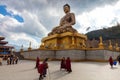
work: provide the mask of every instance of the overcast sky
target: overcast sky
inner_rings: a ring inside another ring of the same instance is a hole
[[[39,47],[42,38],[47,36],[47,35],[54,27],[59,25],[60,18],[61,18],[65,15],[63,11],[63,5],[67,3],[71,6],[71,12],[75,13],[76,20],[76,24],[73,27],[78,30],[79,33],[86,33],[93,30],[105,28],[110,27],[114,25],[116,25],[117,22],[120,22],[120,0],[0,0],[0,36],[3,36],[7,38],[5,40],[9,41],[9,45],[10,44],[14,46],[21,46],[23,43],[23,46],[28,47],[31,40],[32,44],[32,47],[36,47],[35,48]],[[90,26],[89,30],[86,29]]]

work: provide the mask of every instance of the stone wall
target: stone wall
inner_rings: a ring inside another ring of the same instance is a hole
[[[73,60],[84,60],[85,58],[85,53],[84,55],[85,51],[81,50],[59,50],[57,51],[56,52],[56,59],[61,59],[63,57],[69,57]]]
[[[109,57],[112,56],[114,60],[115,59],[117,58],[117,57],[120,53],[118,52],[111,51],[107,50],[90,50],[86,51],[82,50],[33,50],[31,51],[25,51],[21,54],[23,55],[25,59],[36,59],[37,56],[41,58],[39,59],[45,59],[47,57],[51,59],[54,59],[59,60],[63,57],[66,57],[64,58],[69,57],[71,58],[71,60],[78,61],[83,60],[87,60],[102,61],[108,61]]]
[[[55,54],[53,50],[35,50],[31,51],[26,51],[21,54],[23,55],[25,59],[37,59],[35,58],[40,57],[40,59],[44,59],[44,58],[48,57],[52,59],[56,58],[55,57],[55,55],[53,54]]]
[[[88,50],[86,56],[88,60],[92,60],[105,61],[109,60],[109,57],[112,56],[114,60],[115,59],[117,58],[117,57],[120,53],[118,52],[111,51],[107,50],[90,50],[89,52]]]

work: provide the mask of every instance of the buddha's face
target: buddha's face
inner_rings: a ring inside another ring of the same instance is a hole
[[[68,6],[64,6],[64,12],[66,13],[70,12],[70,8]]]

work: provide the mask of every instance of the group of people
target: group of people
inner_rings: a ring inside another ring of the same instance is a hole
[[[66,60],[64,56],[61,61],[61,63],[60,70],[65,69],[68,73],[72,72],[71,65],[71,61],[69,57],[68,56]]]
[[[46,77],[48,66],[48,62],[47,64],[48,58],[47,58],[41,63],[40,64],[40,60],[38,56],[36,60],[36,64],[35,68],[37,68],[39,75],[40,73],[39,80],[40,80],[44,78],[45,77]]]
[[[14,55],[10,55],[7,59],[7,65],[16,64],[18,63],[19,58],[18,57]]]
[[[117,64],[117,60],[120,65],[120,54],[114,61],[111,55],[109,58],[109,63],[111,67],[112,68],[114,67],[112,66]]]
[[[18,56],[13,55],[7,56],[9,55],[1,57],[0,58],[0,65],[2,65],[2,61],[5,60],[7,61],[7,65],[16,64],[17,64],[19,59]]]
[[[48,58],[45,59],[45,61],[44,59],[42,63],[40,63],[40,61],[39,57],[37,57],[36,62],[35,70],[36,68],[39,74],[40,74],[39,79],[40,80],[44,78],[45,77],[46,77],[48,66],[48,62],[47,64]],[[64,56],[61,60],[60,66],[60,70],[65,69],[68,73],[72,72],[71,65],[71,61],[69,57],[68,56],[66,60]]]

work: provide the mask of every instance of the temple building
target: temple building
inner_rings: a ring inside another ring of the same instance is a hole
[[[14,47],[12,46],[6,46],[8,45],[5,45],[9,43],[6,41],[2,41],[6,38],[4,37],[0,37],[0,56],[6,55],[10,55],[12,50]]]

